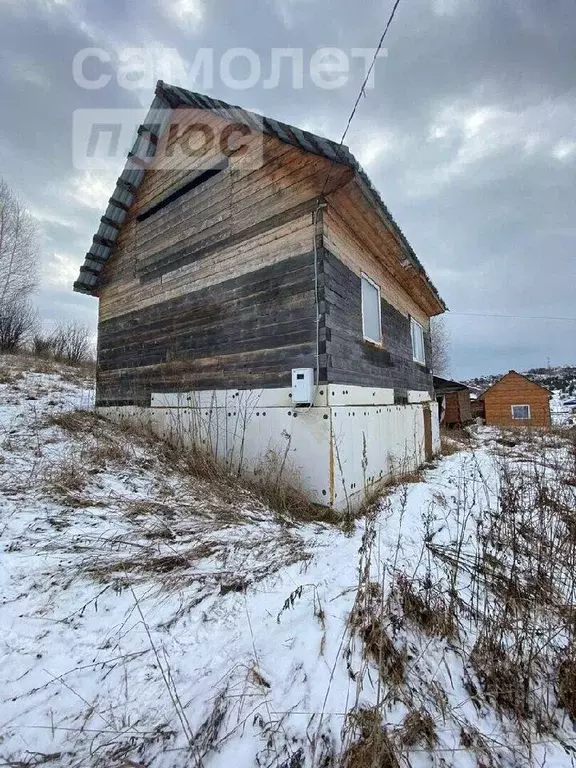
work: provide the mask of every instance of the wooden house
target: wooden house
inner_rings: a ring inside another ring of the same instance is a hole
[[[508,427],[519,426],[548,427],[551,425],[550,404],[550,393],[546,388],[513,370],[511,370],[483,393],[480,398],[484,405],[484,416],[486,424]]]
[[[434,376],[433,379],[434,390],[439,407],[439,414],[440,424],[447,427],[460,427],[472,421],[472,415],[470,395],[470,390],[466,385],[461,383]]]
[[[116,186],[74,288],[99,298],[97,406],[110,416],[146,416],[165,434],[193,432],[229,463],[252,469],[271,448],[287,455],[313,499],[337,507],[351,506],[367,486],[423,461],[438,445],[438,423],[430,365],[430,318],[446,308],[402,232],[348,148],[299,129],[159,81],[152,106]]]

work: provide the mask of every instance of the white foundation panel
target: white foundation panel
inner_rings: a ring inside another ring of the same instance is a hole
[[[164,439],[183,444],[200,443],[236,472],[275,472],[280,466],[285,477],[293,476],[314,502],[332,506],[339,510],[353,509],[361,504],[368,489],[392,476],[412,471],[424,462],[424,408],[430,408],[432,415],[432,441],[435,452],[439,449],[438,409],[436,403],[393,405],[393,390],[321,385],[317,400],[332,401],[330,405],[293,408],[290,401],[290,388],[245,391],[238,390],[152,395],[152,407],[109,407],[98,409],[103,415],[115,420],[127,418],[145,421]],[[389,402],[373,404],[375,399]]]

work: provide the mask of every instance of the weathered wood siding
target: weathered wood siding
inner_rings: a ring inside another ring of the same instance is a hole
[[[314,254],[309,253],[173,298],[100,322],[98,345],[98,404],[149,403],[150,392],[235,388],[255,388],[290,385],[292,367],[314,367],[316,363],[316,306],[314,292]]]
[[[218,136],[227,122],[204,111],[187,110],[178,134],[169,134],[161,140],[162,169],[149,169],[123,226],[99,286],[98,399],[99,404],[148,403],[151,391],[288,386],[293,367],[316,367],[318,350],[321,381],[399,389],[432,389],[430,370],[411,361],[410,315],[428,329],[430,307],[419,287],[420,278],[400,265],[401,249],[396,235],[383,228],[360,193],[350,183],[355,171],[327,160],[257,133],[250,137],[245,151],[225,158],[217,144],[200,157],[190,157],[184,169],[177,150],[184,126],[208,125]],[[382,294],[383,347],[363,342],[360,275],[364,271],[380,286]],[[151,215],[146,214],[202,171],[220,164],[226,167],[199,186],[174,199]],[[323,217],[318,218],[318,199],[323,194],[328,202]],[[352,212],[348,210],[350,196],[356,195]],[[426,332],[426,353],[430,360],[429,336]],[[344,224],[342,212],[352,220]]]
[[[430,369],[414,362],[413,358],[409,315],[390,304],[384,297],[388,284],[383,286],[381,302],[381,313],[383,342],[381,346],[364,340],[362,320],[361,278],[328,250],[323,249],[321,261],[320,298],[323,303],[323,335],[326,339],[327,369],[326,374],[328,382],[393,388],[405,393],[407,389],[432,391],[432,374]],[[429,333],[425,333],[426,356],[429,360],[431,354]]]
[[[432,375],[428,367],[417,364],[413,360],[410,326],[410,317],[414,317],[425,329],[426,360],[431,360],[429,329],[429,317],[425,310],[398,281],[392,270],[403,277],[404,271],[399,265],[400,246],[392,235],[380,238],[379,249],[373,230],[375,222],[364,222],[364,231],[356,230],[352,225],[362,212],[351,213],[344,203],[343,189],[330,197],[328,208],[323,217],[325,256],[324,262],[328,367],[329,381],[370,386],[392,387],[401,391],[411,389],[432,391]],[[361,274],[366,274],[381,290],[382,347],[364,340],[362,327]],[[350,214],[350,220],[344,220],[340,212]]]
[[[199,170],[223,160],[217,146],[200,158],[190,160],[188,170],[182,170],[174,158],[172,170],[169,161],[163,161],[162,170],[149,170],[140,188],[137,199],[123,226],[110,259],[104,270],[100,291],[100,317],[102,321],[166,299],[186,294],[191,288],[200,289],[310,250],[312,246],[312,210],[326,180],[330,164],[325,158],[308,154],[277,139],[255,134],[243,155],[230,157],[228,168],[144,221],[138,221],[137,216],[181,186],[194,172],[195,162]],[[226,121],[199,110],[186,110],[186,122],[212,125],[215,135],[224,130]],[[336,166],[331,175],[328,192],[349,180],[354,173],[349,167]],[[165,157],[166,149],[160,146],[158,156]]]
[[[150,392],[200,388],[284,386],[290,382],[292,367],[316,365],[316,314],[313,251],[316,230],[312,215],[331,166],[325,158],[314,156],[256,132],[248,138],[247,151],[229,156],[227,168],[145,219],[137,218],[173,193],[198,172],[225,160],[217,144],[200,157],[190,156],[183,170],[179,147],[170,147],[170,142],[185,143],[185,124],[209,126],[217,137],[228,124],[219,117],[197,110],[186,110],[178,132],[166,135],[159,146],[162,168],[148,171],[118,238],[99,289],[98,402],[147,403]],[[327,192],[348,181],[353,175],[352,169],[338,165],[333,169]]]
[[[364,263],[386,276],[381,282],[389,287],[388,301],[401,310],[408,309],[423,325],[428,326],[429,318],[440,311],[438,304],[426,286],[424,276],[411,266],[404,266],[407,254],[395,231],[383,221],[382,214],[368,202],[361,183],[354,181],[335,190],[329,197],[330,204],[325,220],[326,247],[348,263],[354,271]]]
[[[459,391],[446,393],[446,407],[444,419],[445,426],[455,426],[464,424],[472,420],[472,415],[469,391],[464,390]]]
[[[483,395],[486,424],[511,427],[520,426],[549,427],[551,423],[548,391],[512,370]],[[530,405],[531,418],[527,420],[512,419],[512,405]]]

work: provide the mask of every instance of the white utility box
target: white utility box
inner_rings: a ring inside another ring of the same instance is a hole
[[[296,369],[292,369],[292,402],[296,405],[312,405],[314,398],[314,369],[310,368],[300,368]]]

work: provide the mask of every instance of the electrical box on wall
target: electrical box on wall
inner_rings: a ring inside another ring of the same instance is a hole
[[[292,369],[292,402],[296,405],[309,405],[313,404],[314,396],[314,370],[311,368],[299,368],[297,369]]]

